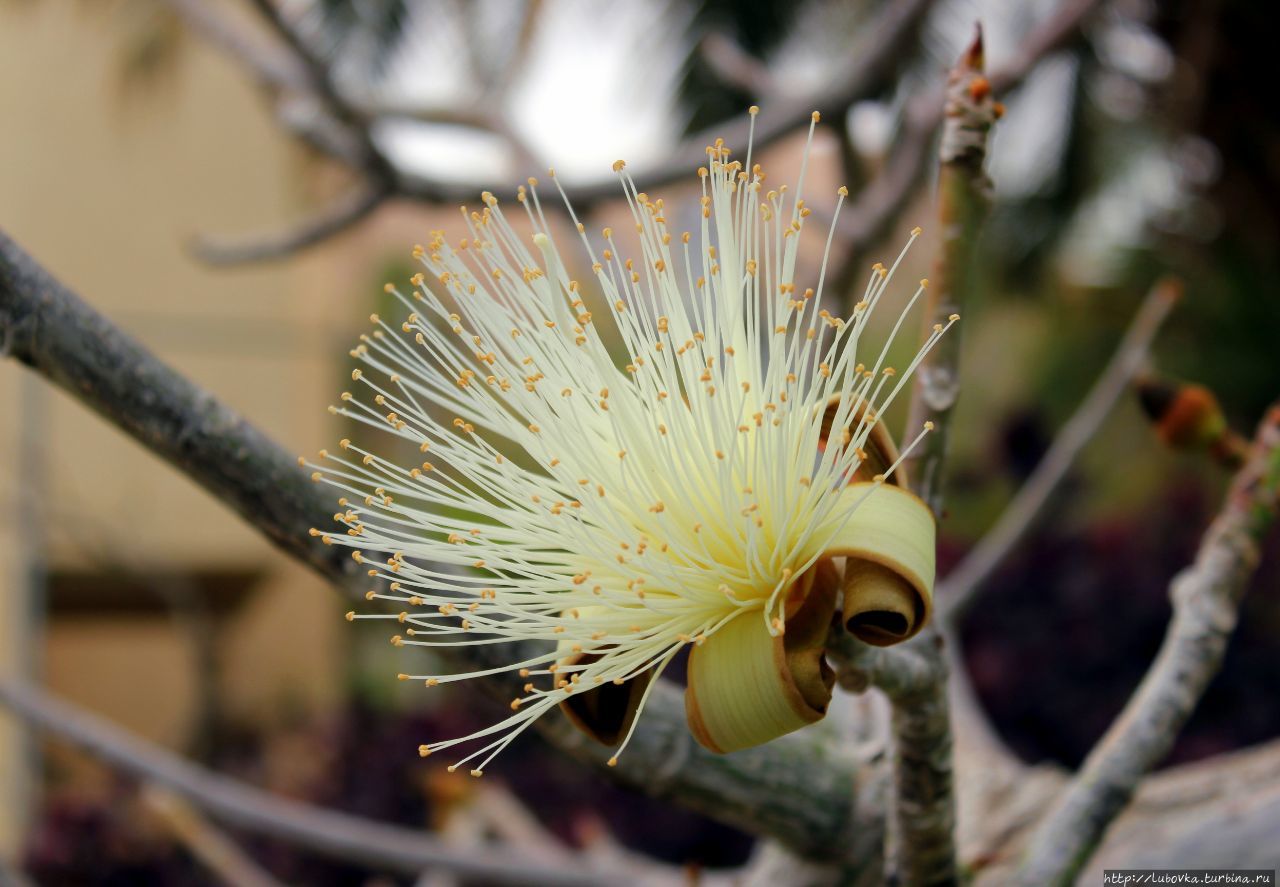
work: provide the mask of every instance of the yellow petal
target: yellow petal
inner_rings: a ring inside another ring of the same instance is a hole
[[[935,569],[935,546],[936,526],[932,512],[921,499],[899,486],[858,483],[850,485],[842,494],[849,508],[836,507],[833,521],[844,521],[823,555],[827,557],[844,556],[848,558],[844,582],[843,618],[847,629],[863,642],[884,647],[913,637],[927,621],[931,611]]]
[[[759,611],[749,611],[739,615],[690,652],[685,700],[688,724],[698,742],[713,752],[726,753],[760,744],[822,719],[829,704],[834,677],[822,654],[834,609],[837,583],[831,578],[829,563],[808,571],[788,592],[785,632],[777,637],[770,634]]]

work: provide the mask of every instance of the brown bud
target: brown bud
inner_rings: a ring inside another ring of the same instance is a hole
[[[1137,383],[1138,397],[1142,407],[1155,426],[1158,434],[1163,442],[1176,449],[1205,449],[1225,432],[1226,423],[1215,396],[1204,386],[1154,378],[1144,378]]]
[[[1139,403],[1153,424],[1162,442],[1174,449],[1207,452],[1217,460],[1231,466],[1238,464],[1244,443],[1230,428],[1215,395],[1205,386],[1146,376],[1136,383]]]

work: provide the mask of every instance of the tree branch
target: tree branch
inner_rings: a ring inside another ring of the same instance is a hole
[[[931,679],[909,694],[892,698],[895,802],[893,809],[899,873],[906,885],[953,885],[958,879],[955,846],[955,805],[946,653],[935,624],[927,627],[915,645],[926,662]],[[940,147],[939,216],[944,238],[923,311],[926,338],[950,324],[965,300],[978,233],[986,214],[989,181],[984,171],[987,137],[996,114],[984,68],[981,30],[948,75],[945,127]],[[932,431],[906,462],[917,492],[939,518],[942,514],[942,471],[951,412],[959,393],[959,337],[953,332],[936,343],[917,369],[907,425],[912,433],[928,419]]]
[[[416,873],[426,867],[444,868],[491,883],[565,885],[623,884],[627,881],[565,865],[550,866],[491,847],[480,853],[473,848],[450,848],[426,832],[383,824],[281,798],[196,766],[165,750],[137,738],[88,713],[15,680],[0,677],[0,702],[29,722],[83,748],[128,773],[164,787],[197,804],[226,823],[293,842],[329,857],[357,862],[374,868]]]
[[[354,136],[361,149],[353,153],[348,139],[335,134],[311,118],[292,120],[288,125],[304,139],[348,166],[391,181],[397,195],[432,204],[465,201],[477,197],[480,189],[450,180],[395,169],[370,141],[366,123],[373,115],[354,104],[336,90],[324,60],[317,57],[272,0],[252,0],[254,6],[310,73],[313,94],[325,107],[344,136]],[[812,109],[833,116],[843,114],[851,104],[871,94],[901,57],[934,0],[903,0],[885,4],[852,54],[856,61],[831,88],[806,100],[763,110],[756,119],[755,143],[760,149],[809,124]],[[740,121],[727,125],[718,125],[682,141],[664,162],[637,170],[634,176],[650,189],[684,179],[705,161],[705,146],[721,135],[731,144],[746,144],[747,123]],[[581,212],[588,212],[594,204],[621,196],[613,177],[567,189],[570,197]]]
[[[762,108],[755,120],[754,147],[759,151],[810,123],[812,110],[833,118],[846,112],[852,104],[871,95],[898,62],[916,34],[920,23],[936,0],[900,0],[881,6],[874,21],[865,28],[865,33],[849,51],[855,61],[843,75],[825,91],[806,98]],[[745,145],[748,133],[748,121],[738,120],[717,124],[686,139],[659,164],[635,168],[634,178],[650,190],[683,179],[705,162],[705,148],[719,136],[732,146]],[[618,196],[616,181],[610,179],[568,190],[569,195],[576,205],[587,205]]]
[[[905,207],[914,188],[922,183],[925,166],[930,156],[928,148],[944,117],[944,98],[942,90],[934,90],[917,96],[907,103],[900,137],[888,155],[888,162],[867,188],[863,189],[840,219],[838,229],[846,250],[862,250],[884,233]],[[1022,41],[1021,48],[1013,60],[992,71],[988,77],[993,93],[1002,94],[1017,87],[1045,56],[1065,46],[1077,33],[1082,22],[1099,4],[1101,0],[1065,0],[1056,12]]]
[[[283,887],[282,883],[261,867],[250,857],[227,835],[204,819],[194,807],[176,793],[151,783],[142,788],[142,800],[173,837],[224,883],[238,887]]]
[[[362,186],[331,204],[312,217],[301,222],[291,229],[233,240],[200,238],[191,244],[192,252],[200,259],[215,266],[234,265],[265,261],[284,257],[334,236],[354,226],[372,213],[392,195],[390,186],[376,187]]]
[[[863,692],[870,687],[876,687],[892,699],[907,699],[918,694],[945,677],[945,668],[940,672],[937,658],[922,653],[919,648],[921,642],[913,641],[894,647],[876,647],[864,643],[842,628],[834,628],[829,636],[826,651],[835,667],[837,682],[846,690],[857,693]],[[930,639],[924,643],[935,643]]]
[[[279,547],[352,593],[363,593],[364,574],[341,546],[326,546],[307,530],[329,523],[335,504],[276,443],[213,397],[179,375],[64,287],[0,232],[0,350],[36,370],[193,479]],[[593,764],[610,777],[758,834],[773,836],[795,850],[821,857],[850,852],[855,762],[812,731],[727,757],[706,752],[688,733],[680,691],[668,685],[656,687],[627,752],[614,769],[606,766],[610,750],[585,740],[564,718],[544,717],[538,724],[556,745]],[[494,689],[506,701],[512,697],[511,685]],[[479,653],[492,648],[468,648]]]
[[[713,31],[702,38],[698,45],[697,50],[712,72],[723,82],[751,96],[760,97],[772,95],[777,88],[770,69],[765,63],[751,55],[732,38],[721,32]]]
[[[273,89],[306,90],[308,85],[306,71],[293,59],[266,46],[235,23],[218,4],[202,0],[164,0],[171,10],[193,31],[249,70],[262,85]]]
[[[1157,282],[1145,298],[1112,358],[1074,414],[1064,425],[1032,473],[991,528],[969,554],[939,585],[937,592],[939,618],[951,623],[960,621],[968,611],[985,581],[1024,536],[1080,452],[1093,437],[1144,361],[1154,337],[1181,294],[1181,283],[1174,279],[1166,278]]]
[[[1143,776],[1165,756],[1219,667],[1238,617],[1239,604],[1260,558],[1260,546],[1280,509],[1280,401],[1267,412],[1255,436],[1249,460],[1233,481],[1222,510],[1207,531],[1193,565],[1177,576],[1171,586],[1174,613],[1162,647],[1135,694],[1084,763],[1054,808],[1038,825],[1015,881],[1023,885],[1071,884],[1114,819],[1126,806]]]

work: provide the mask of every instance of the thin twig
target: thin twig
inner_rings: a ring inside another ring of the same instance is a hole
[[[961,620],[972,605],[983,583],[1022,539],[1080,452],[1093,437],[1144,362],[1153,339],[1179,297],[1182,285],[1171,277],[1156,283],[1144,300],[1112,358],[1074,414],[1064,425],[1032,473],[991,528],[969,554],[939,586],[937,593],[939,617],[950,622]]]
[[[0,678],[0,702],[27,721],[81,747],[126,772],[168,788],[227,823],[293,842],[326,856],[399,871],[415,873],[430,865],[495,883],[548,885],[626,883],[601,873],[560,865],[552,867],[488,847],[484,853],[443,846],[434,836],[423,832],[379,823],[281,798],[196,766],[163,749],[131,735],[105,721],[19,681]]]
[[[899,62],[904,51],[911,43],[921,22],[936,0],[900,0],[881,5],[879,12],[850,50],[850,55],[855,61],[845,72],[824,90],[806,98],[762,108],[755,120],[754,145],[758,151],[810,124],[812,110],[831,118],[844,114],[852,104],[871,95]],[[636,167],[634,178],[650,189],[685,179],[694,170],[705,162],[707,146],[720,136],[731,146],[746,146],[749,122],[742,119],[716,125],[685,139],[657,165]],[[618,190],[616,179],[611,179],[567,189],[576,206],[589,206],[596,202],[617,198]]]
[[[250,858],[230,837],[203,818],[194,807],[177,794],[159,786],[149,785],[142,790],[142,800],[164,825],[173,837],[189,850],[202,864],[227,884],[237,887],[278,887],[282,884]]]
[[[202,0],[164,0],[171,10],[194,32],[250,71],[261,84],[270,88],[300,91],[308,87],[307,73],[292,57],[271,48],[232,19],[221,4]]]
[[[944,99],[941,89],[915,96],[906,106],[901,131],[884,167],[868,187],[862,190],[841,217],[838,229],[845,249],[860,252],[884,233],[907,205],[911,194],[924,180],[922,174],[930,155],[928,148],[943,119]],[[1102,0],[1065,0],[1056,12],[1024,39],[1016,56],[1004,65],[991,71],[988,79],[994,92],[1003,94],[1019,85],[1045,56],[1063,47],[1076,36],[1083,21]]]
[[[212,396],[179,375],[61,284],[0,232],[0,337],[9,355],[40,373],[187,475],[280,548],[353,594],[363,594],[365,578],[358,564],[339,546],[327,546],[307,531],[330,522],[334,502],[275,442]],[[815,732],[798,734],[726,757],[706,751],[689,735],[680,691],[665,685],[655,689],[626,753],[613,768],[606,766],[612,751],[586,739],[563,718],[542,718],[537,725],[555,745],[587,761],[609,777],[656,796],[666,798],[756,834],[775,837],[797,851],[819,857],[853,852],[849,834],[855,823],[850,796],[858,763]],[[512,674],[510,683],[494,690],[508,701],[523,681]],[[476,655],[497,648],[480,646],[466,649]]]
[[[550,863],[572,858],[573,853],[555,834],[541,823],[533,812],[528,808],[511,792],[500,786],[481,784],[470,799],[470,806],[496,836],[505,843],[519,849],[533,859],[539,859]]]
[[[212,265],[237,265],[271,260],[290,255],[302,249],[328,239],[354,226],[371,214],[389,198],[392,192],[388,186],[379,188],[363,186],[335,201],[312,217],[301,222],[291,229],[230,240],[212,239],[204,236],[192,243],[191,249],[197,257]]]
[[[851,55],[857,60],[840,78],[817,95],[782,106],[763,109],[756,119],[755,144],[762,148],[809,124],[812,109],[833,117],[841,115],[855,102],[869,96],[897,62],[915,34],[921,21],[936,0],[906,0],[884,4],[874,21],[869,24]],[[308,46],[272,0],[252,0],[267,22],[308,67],[319,97],[340,124],[344,126],[372,115],[335,90],[325,63]],[[682,141],[661,164],[638,168],[634,176],[652,188],[684,179],[705,160],[705,146],[720,135],[731,144],[746,144],[747,123],[740,121],[727,125],[718,125]],[[387,168],[399,196],[434,204],[475,199],[480,189],[451,180]],[[593,183],[568,188],[570,197],[584,213],[597,203],[619,197],[616,179],[609,177]],[[327,146],[345,146],[345,139],[317,130],[316,120],[293,120],[294,129],[322,150]],[[364,158],[354,161],[348,152],[337,152],[334,159],[362,168]],[[363,132],[362,145],[371,147],[363,127],[355,127]],[[375,150],[374,156],[386,162]]]
[[[374,194],[394,194],[433,204],[473,200],[479,187],[397,168],[372,140],[370,122],[385,115],[445,122],[461,122],[499,134],[523,165],[533,162],[532,152],[503,121],[467,110],[366,107],[337,88],[328,60],[321,58],[273,0],[251,0],[253,4],[292,56],[291,66],[303,72],[289,79],[294,92],[313,98],[310,103],[296,98],[285,101],[279,116],[283,124],[310,145],[357,171],[369,182],[368,188],[294,229],[229,244],[207,243],[197,248],[197,255],[212,263],[225,265],[281,258],[332,237],[368,214]],[[756,119],[755,144],[761,149],[808,123],[812,108],[835,117],[877,87],[915,33],[934,0],[907,0],[886,5],[869,28],[855,62],[836,85],[808,100],[765,109]],[[680,144],[663,164],[636,172],[652,188],[684,178],[705,159],[705,146],[722,134],[732,143],[746,142],[746,123],[739,122],[697,134]],[[620,196],[615,179],[606,179],[568,191],[579,211],[587,213],[597,203]],[[495,79],[495,90],[510,80],[532,41],[539,3],[529,2],[513,62]],[[214,42],[248,65],[274,88],[280,77],[265,77],[258,60],[244,58],[243,47],[214,30]],[[193,20],[200,23],[209,16],[202,14]],[[189,0],[169,0],[183,6]]]
[[[1276,519],[1280,503],[1280,402],[1272,406],[1258,428],[1248,462],[1233,480],[1222,509],[1205,534],[1194,563],[1175,578],[1170,589],[1174,613],[1159,653],[1128,704],[1087,758],[1051,812],[1038,824],[1015,880],[1019,885],[1063,885],[1072,883],[1116,816],[1125,808],[1144,775],[1166,755],[1221,663],[1238,618],[1239,605],[1261,556],[1261,544]]]
[[[500,102],[508,93],[527,63],[536,36],[543,9],[543,0],[525,0],[524,7],[513,49],[487,85],[486,101]]]
[[[760,98],[772,95],[776,90],[776,84],[768,66],[742,48],[740,44],[728,35],[721,32],[714,31],[704,36],[698,46],[698,51],[713,73],[723,82],[749,95]]]

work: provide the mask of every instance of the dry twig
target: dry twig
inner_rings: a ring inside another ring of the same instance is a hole
[[[1260,546],[1280,511],[1280,405],[1273,405],[1259,426],[1248,461],[1233,481],[1222,509],[1205,534],[1194,563],[1175,578],[1169,590],[1175,611],[1161,648],[1137,691],[1086,760],[1050,813],[1038,824],[1015,882],[1026,887],[1072,883],[1116,816],[1125,808],[1144,775],[1165,756],[1219,667],[1237,620],[1240,602],[1261,555]]]
[[[379,823],[281,798],[215,774],[135,737],[90,714],[53,698],[35,688],[10,679],[0,679],[0,702],[32,724],[72,742],[126,772],[162,786],[194,802],[227,823],[288,840],[330,857],[361,863],[377,869],[389,868],[414,874],[429,866],[446,869],[493,883],[563,885],[623,884],[623,879],[564,865],[548,866],[489,847],[484,853],[446,847],[430,834]]]
[[[142,797],[147,806],[161,821],[173,837],[183,844],[203,865],[227,884],[237,887],[281,887],[281,883],[258,865],[225,834],[203,818],[197,810],[177,794],[155,785],[143,787]]]
[[[938,617],[952,623],[962,620],[984,582],[1022,539],[1080,452],[1095,434],[1146,359],[1152,340],[1179,297],[1181,286],[1176,280],[1167,278],[1158,282],[1147,295],[1112,358],[1074,414],[1064,425],[1039,463],[991,528],[969,554],[938,586]]]

